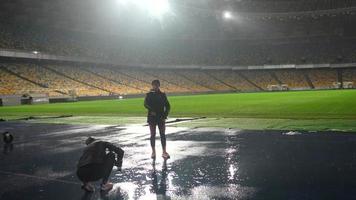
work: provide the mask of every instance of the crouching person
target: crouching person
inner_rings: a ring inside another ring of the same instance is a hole
[[[94,187],[91,182],[102,180],[101,187],[101,191],[108,191],[113,188],[113,184],[108,181],[112,170],[114,165],[118,166],[118,170],[121,170],[122,163],[124,152],[122,149],[116,146],[109,142],[102,141],[89,137],[86,141],[86,146],[80,159],[77,166],[77,176],[83,183],[82,189],[88,192],[94,192]]]

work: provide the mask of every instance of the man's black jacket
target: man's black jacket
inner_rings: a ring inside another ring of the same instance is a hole
[[[148,116],[154,116],[160,118],[167,118],[168,115],[170,110],[170,105],[168,100],[166,94],[160,91],[161,90],[155,91],[156,90],[152,90],[148,93],[147,93],[145,98],[144,105],[148,110]],[[153,112],[157,115],[153,115],[152,113]]]
[[[106,150],[108,150],[116,153],[117,154],[117,158],[118,160],[122,160],[124,152],[121,148],[117,147],[109,142],[99,141],[94,141],[94,142],[86,146],[80,159],[77,166],[78,168],[91,164],[100,164],[104,163],[104,160],[106,156]]]

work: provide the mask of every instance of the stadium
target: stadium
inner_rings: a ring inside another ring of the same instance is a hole
[[[3,0],[0,5],[0,131],[4,135],[3,152],[0,156],[0,199],[227,199],[355,199],[356,151],[356,23],[356,0],[113,0],[99,1],[87,0],[57,0],[47,1]],[[88,136],[118,146],[125,151],[122,167],[111,172],[109,192],[100,191],[99,184],[94,184],[95,192],[85,190],[86,184],[75,171]],[[165,94],[169,100],[167,113],[163,118],[165,134],[157,122],[157,155],[162,154],[163,158],[151,159],[152,135],[150,116],[152,111],[146,100],[155,87],[154,80],[159,80],[159,94]],[[162,136],[167,137],[167,155]],[[12,134],[10,142],[6,134]]]

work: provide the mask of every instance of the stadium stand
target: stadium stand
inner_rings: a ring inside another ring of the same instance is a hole
[[[31,64],[16,64],[14,65],[6,65],[6,69],[7,68],[24,77],[38,84],[48,88],[51,92],[49,93],[55,94],[53,96],[59,96],[65,94],[69,94],[71,90],[75,90],[75,93],[80,96],[89,96],[108,95],[108,93],[81,83],[74,80],[69,79],[58,74],[42,66]],[[52,92],[55,91],[55,93]]]
[[[119,95],[142,94],[146,93],[150,88],[150,82],[155,79],[160,79],[164,91],[168,93],[194,93],[234,91],[239,92],[247,92],[268,90],[269,86],[274,85],[283,85],[291,90],[320,89],[330,89],[335,88],[335,84],[340,81],[352,83],[356,81],[356,70],[352,68],[346,68],[341,70],[341,77],[338,77],[338,70],[329,68],[321,69],[282,69],[260,70],[239,70],[223,69],[219,70],[201,69],[159,69],[125,68],[110,66],[99,66],[91,65],[87,66],[69,65],[43,65],[23,63],[5,63],[0,66],[1,78],[0,95],[35,93],[40,93],[47,94],[52,97],[66,95],[87,96],[100,96]]]
[[[108,93],[111,94],[119,94],[122,92],[121,87],[117,84],[111,81],[98,76],[80,67],[66,66],[46,66],[54,72],[73,80],[81,83],[104,92],[99,95]]]
[[[318,69],[315,69],[308,71],[308,75],[311,80],[313,84],[316,89],[325,89],[334,88],[333,83],[338,82],[337,74],[336,70],[330,69],[324,69],[322,70]]]
[[[227,91],[232,89],[230,88],[216,80],[203,71],[199,70],[181,70],[178,74],[189,80],[194,82],[199,85],[205,88],[206,88],[207,91]]]
[[[24,79],[17,75],[13,72],[2,66],[0,68],[0,81],[1,85],[0,87],[1,95],[9,95],[16,94],[21,95],[29,93],[43,93],[52,95],[56,95],[58,94],[52,92],[47,88],[42,87],[28,80]]]
[[[344,70],[343,71],[343,81],[345,81],[354,82],[356,85],[356,69],[346,69]]]
[[[155,75],[156,79],[164,80],[167,82],[169,82],[179,88],[175,89],[184,92],[200,92],[205,90],[206,88],[203,87],[199,85],[194,82],[187,79],[179,75],[177,72],[181,70],[177,70],[171,69],[173,70],[165,69],[149,69],[151,70],[146,70],[146,73],[153,74]],[[182,89],[177,89],[180,88]]]
[[[151,86],[151,81],[156,79],[160,79],[156,76],[159,76],[159,74],[149,73],[148,74],[147,70],[139,69],[120,69],[119,71],[123,74],[127,75],[127,76],[131,77],[136,80],[142,82],[146,84],[146,92]],[[183,91],[180,86],[176,86],[176,85],[170,83],[163,79],[161,79],[162,90],[165,91],[177,92],[181,92]]]
[[[216,78],[233,88],[238,91],[255,91],[259,89],[242,77],[241,76],[237,71],[231,70],[212,70],[207,72]]]
[[[269,84],[270,85],[275,85],[279,84],[271,75],[269,72],[260,70],[256,70],[258,71],[244,71],[241,73],[244,77],[258,88],[261,90],[266,90]]]
[[[306,78],[305,77],[305,73],[301,70],[275,70],[274,73],[282,83],[282,84],[286,84],[288,87],[293,89],[300,90],[311,89],[307,82]]]
[[[308,36],[303,35],[298,38],[266,39],[253,41],[241,39],[225,40],[214,40],[207,42],[204,40],[191,40],[177,39],[158,41],[158,38],[132,38],[120,37],[112,38],[112,44],[103,41],[106,35],[91,35],[87,37],[81,38],[79,32],[66,32],[59,30],[39,30],[29,27],[10,27],[6,25],[0,32],[0,48],[44,52],[56,55],[72,56],[98,58],[107,60],[118,61],[123,64],[133,63],[138,64],[167,65],[251,65],[278,64],[332,63],[351,62],[356,62],[356,48],[354,44],[356,39],[352,37],[348,37]]]
[[[149,89],[149,85],[145,82],[140,81],[136,79],[130,77],[126,75],[121,73],[116,69],[109,67],[99,67],[91,66],[87,69],[98,76],[124,86],[122,89],[123,90],[123,94],[137,94],[142,93],[148,90]]]

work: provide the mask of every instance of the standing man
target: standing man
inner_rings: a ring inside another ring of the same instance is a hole
[[[147,93],[145,98],[144,105],[148,112],[147,121],[149,125],[150,129],[150,141],[152,152],[151,158],[154,159],[156,158],[155,143],[156,130],[156,126],[158,126],[163,152],[162,157],[165,159],[169,159],[170,157],[166,150],[165,121],[166,120],[170,110],[170,105],[166,96],[166,94],[160,91],[160,80],[152,80],[152,88],[149,93]]]
[[[120,172],[121,169],[124,152],[122,149],[116,146],[109,142],[100,141],[90,137],[86,140],[86,146],[80,159],[77,166],[77,176],[83,183],[82,189],[88,192],[94,192],[94,186],[90,183],[95,181],[102,180],[101,189],[103,191],[108,191],[113,188],[113,184],[110,182],[108,182],[110,174],[115,164]]]

